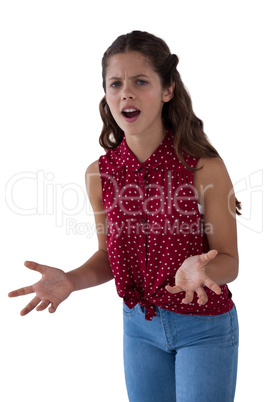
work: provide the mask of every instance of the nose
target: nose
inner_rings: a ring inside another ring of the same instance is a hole
[[[123,100],[132,99],[132,100],[135,99],[135,95],[133,91],[129,85],[124,85],[122,92],[122,98]]]

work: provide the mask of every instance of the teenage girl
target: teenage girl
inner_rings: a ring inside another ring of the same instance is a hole
[[[117,38],[104,54],[102,61],[103,86],[105,94],[99,105],[103,124],[100,143],[107,152],[87,168],[86,175],[87,191],[95,216],[99,245],[98,251],[81,266],[69,272],[27,261],[24,266],[42,273],[42,279],[33,285],[11,292],[10,297],[35,293],[33,300],[22,310],[21,315],[26,315],[35,308],[39,311],[47,309],[52,313],[73,291],[99,285],[114,278],[119,296],[123,298],[124,332],[124,356],[125,376],[129,400],[133,402],[230,402],[234,400],[236,382],[238,349],[238,323],[236,309],[227,284],[235,280],[238,274],[238,262],[236,218],[240,205],[235,197],[230,179],[223,161],[204,133],[202,121],[194,114],[190,97],[183,84],[177,69],[178,57],[172,54],[164,41],[146,32],[135,31]]]

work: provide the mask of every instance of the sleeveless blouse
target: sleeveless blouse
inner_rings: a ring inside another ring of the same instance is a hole
[[[119,146],[99,158],[99,165],[102,187],[102,200],[108,221],[107,236],[107,248],[111,269],[113,273],[118,294],[124,301],[128,307],[133,308],[138,302],[145,310],[145,319],[150,321],[155,314],[155,306],[181,314],[216,315],[230,311],[233,306],[232,296],[226,284],[221,286],[222,293],[217,295],[209,289],[204,287],[208,297],[207,304],[200,306],[197,302],[196,292],[193,301],[189,304],[182,304],[185,293],[170,294],[164,287],[167,285],[175,286],[175,274],[186,258],[209,251],[206,230],[196,196],[193,181],[193,171],[186,168],[176,155],[174,147],[174,134],[168,130],[163,141],[149,158],[141,164],[128,146],[125,136]],[[190,168],[195,168],[199,159],[184,153],[184,159]]]

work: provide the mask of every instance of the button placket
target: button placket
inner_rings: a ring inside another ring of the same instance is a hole
[[[142,166],[139,170],[138,173],[138,179],[140,190],[140,192],[142,195],[143,202],[141,207],[140,220],[140,234],[139,238],[140,244],[140,250],[142,250],[142,267],[143,273],[145,276],[146,271],[147,261],[147,230],[148,230],[146,225],[147,221],[147,212],[145,208],[144,207],[147,203],[146,204],[147,195],[146,182],[145,177],[147,172],[146,171],[145,167]]]
[[[146,204],[147,193],[146,188],[146,181],[145,179],[146,171],[144,167],[141,167],[139,170],[139,182],[140,190],[143,195],[143,199],[145,202],[145,206]],[[143,207],[142,209],[141,212],[141,222],[145,223],[147,219],[146,209],[145,211]]]

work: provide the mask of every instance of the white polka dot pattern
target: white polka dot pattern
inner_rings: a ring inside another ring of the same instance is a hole
[[[118,295],[122,297],[129,308],[134,307],[139,302],[146,311],[145,318],[150,320],[155,314],[154,304],[165,309],[183,314],[215,315],[229,311],[233,305],[230,292],[227,285],[221,285],[222,292],[219,297],[207,288],[208,302],[200,307],[197,302],[197,297],[188,305],[182,304],[183,293],[172,295],[164,289],[167,284],[174,285],[176,272],[187,257],[200,254],[209,250],[207,240],[203,228],[202,216],[199,210],[193,183],[193,172],[186,168],[177,157],[173,145],[175,136],[168,130],[163,141],[155,151],[144,163],[140,163],[127,145],[125,138],[117,148],[109,151],[98,159],[102,184],[102,198],[108,221],[107,246],[111,268],[115,279]],[[196,166],[198,159],[184,153],[185,162],[192,168]]]

